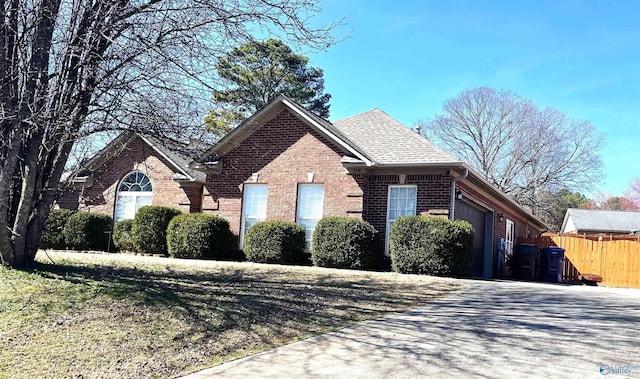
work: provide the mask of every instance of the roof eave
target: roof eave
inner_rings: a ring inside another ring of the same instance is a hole
[[[178,170],[186,177],[191,181],[195,181],[198,179],[191,175],[182,167],[176,162],[167,155],[166,153],[150,140],[140,133],[136,133],[141,139],[155,150],[159,154]]]
[[[125,148],[131,141],[136,135],[136,133],[132,131],[122,131],[118,136],[99,151],[90,159],[83,164],[78,168],[78,172],[84,170],[93,171],[105,161],[109,158],[108,154],[113,150],[119,149],[121,150]]]
[[[220,160],[215,160],[217,161],[203,162],[193,161],[189,164],[189,168],[206,174],[209,173],[218,173],[221,169],[222,165]]]
[[[182,177],[182,176],[175,175],[170,179],[175,182],[181,184],[179,185],[200,184],[205,184],[205,181],[201,180],[197,178]]]
[[[588,233],[607,234],[615,233],[624,234],[628,234],[634,230],[636,229],[628,229],[620,230],[610,229],[602,230],[604,229],[583,228],[582,229],[578,228],[577,229],[575,233],[580,234],[590,234]]]
[[[372,166],[367,166],[365,162],[342,162],[342,166],[346,168],[363,168],[370,167]]]
[[[407,163],[377,163],[373,166],[380,168],[423,168],[463,168],[464,162],[460,161],[455,161],[451,162],[429,162]]]
[[[497,188],[496,188],[479,174],[470,167],[467,163],[463,163],[463,167],[469,171],[469,176],[473,176],[475,180],[477,180],[480,182],[493,193],[502,200],[508,203],[523,214],[530,220],[535,222],[536,226],[540,227],[542,229],[548,230],[549,227],[545,223],[525,209],[523,207]]]
[[[78,188],[87,187],[93,185],[95,181],[93,174],[88,174],[90,175],[80,176],[76,176],[71,179],[68,183],[72,188]]]

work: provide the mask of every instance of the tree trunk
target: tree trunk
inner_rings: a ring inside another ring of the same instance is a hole
[[[217,58],[229,41],[244,42],[251,39],[252,26],[269,26],[310,46],[326,47],[331,39],[328,33],[332,27],[313,29],[307,27],[305,19],[309,10],[317,11],[316,0],[275,0],[271,2],[246,2],[242,0],[213,0],[187,1],[145,0],[134,2],[127,0],[79,0],[65,3],[64,12],[60,13],[61,0],[22,1],[18,0],[0,0],[0,264],[20,268],[32,267],[45,221],[58,193],[58,187],[75,138],[97,130],[162,128],[174,135],[181,135],[186,127],[173,113],[190,116],[175,104],[195,104],[192,84],[199,82],[195,72]],[[163,96],[166,92],[176,97],[167,102]],[[207,81],[200,81],[204,88],[209,88]]]

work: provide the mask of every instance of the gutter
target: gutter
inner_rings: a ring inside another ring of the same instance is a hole
[[[548,231],[548,226],[534,215],[517,203],[514,200],[490,183],[479,174],[472,169],[470,169],[465,163],[464,167],[469,170],[469,172],[473,178],[478,181],[494,193],[490,196],[494,196],[496,199],[511,205],[514,210],[518,210],[520,214],[525,216],[528,220],[532,221],[530,225],[537,225],[541,229],[547,229]]]
[[[449,219],[453,221],[455,216],[455,202],[456,200],[455,195],[456,189],[455,184],[459,181],[465,179],[468,175],[469,172],[467,168],[464,168],[464,173],[461,175],[451,179],[450,190],[450,198],[449,215]]]

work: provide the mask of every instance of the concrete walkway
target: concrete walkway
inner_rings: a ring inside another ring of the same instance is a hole
[[[315,337],[221,365],[190,375],[190,379],[215,378],[369,378],[462,377],[485,378],[575,378],[640,377],[640,290],[634,290],[528,283],[467,281],[468,287],[451,297],[402,313],[376,320],[372,320],[332,333]]]

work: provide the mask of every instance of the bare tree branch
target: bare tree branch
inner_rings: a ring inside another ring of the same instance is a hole
[[[444,102],[444,112],[429,121],[421,122],[422,129],[426,136],[466,161],[480,172],[487,180],[522,204],[531,208],[534,213],[538,213],[543,209],[542,193],[554,193],[561,189],[573,191],[588,191],[599,179],[602,165],[599,153],[604,138],[589,122],[571,119],[557,109],[537,109],[530,100],[523,99],[509,92],[499,92],[485,86],[463,92],[457,97]]]
[[[266,34],[287,37],[292,41],[312,48],[325,49],[333,43],[330,33],[336,24],[311,28],[311,18],[320,11],[317,0],[44,0],[35,1],[0,0],[0,99],[0,259],[3,264],[19,267],[32,265],[43,223],[58,193],[60,179],[73,150],[74,141],[99,131],[133,129],[149,131],[176,138],[186,133],[201,133],[203,120],[215,78],[214,66],[216,59],[233,46],[253,40],[256,29]]]

